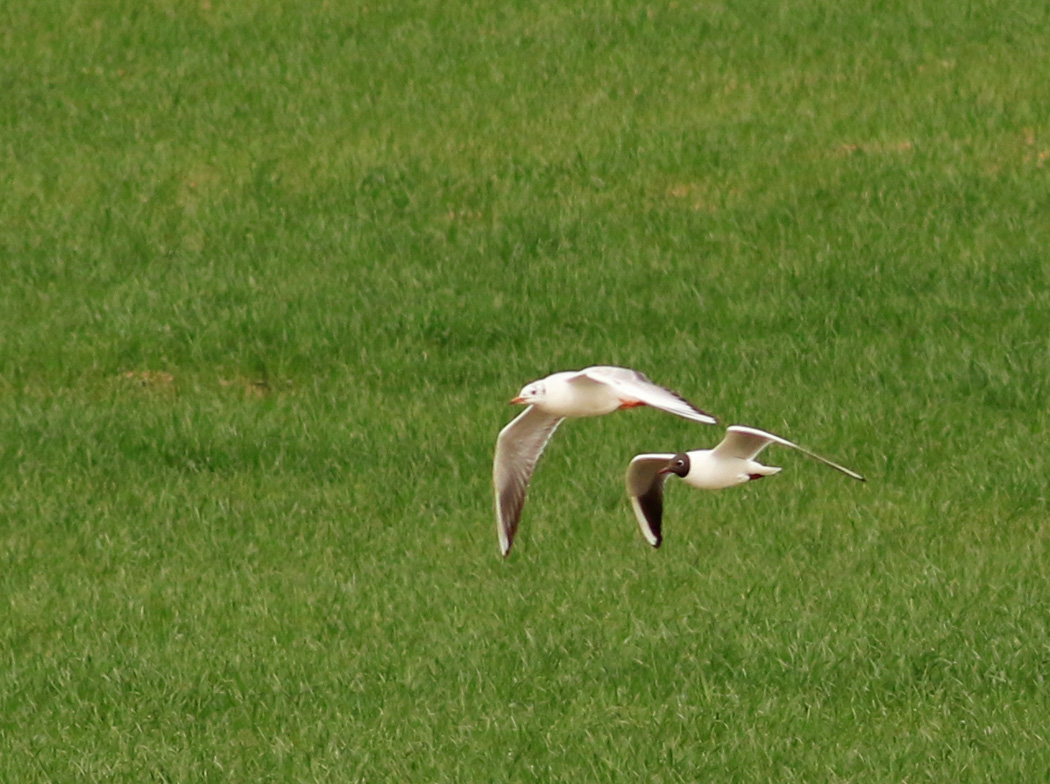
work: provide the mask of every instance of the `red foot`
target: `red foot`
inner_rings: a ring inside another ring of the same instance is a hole
[[[620,409],[626,409],[643,406],[647,405],[644,402],[636,400],[623,400],[622,399]]]
[[[763,478],[766,475],[762,474],[756,474],[749,474],[749,480],[755,480]]]

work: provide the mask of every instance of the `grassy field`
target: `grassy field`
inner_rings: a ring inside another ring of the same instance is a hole
[[[520,3],[43,0],[0,5],[0,676],[0,780],[7,782],[771,782],[1037,782],[1050,772],[1050,561],[1046,490],[1050,338],[1050,7],[1021,1]],[[669,485],[664,547],[652,552],[638,532],[623,491],[623,472],[634,453],[710,446],[721,432],[644,409],[563,426],[538,468],[513,555],[499,559],[491,503],[492,445],[520,385],[550,372],[600,363],[635,366],[725,420],[773,429],[868,475],[860,486],[792,452],[768,451],[781,476],[717,495]]]

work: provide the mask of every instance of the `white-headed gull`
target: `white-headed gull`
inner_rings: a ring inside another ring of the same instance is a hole
[[[719,490],[778,473],[782,468],[760,464],[754,459],[767,445],[776,444],[793,448],[859,481],[866,481],[863,476],[774,434],[747,426],[733,425],[728,428],[726,437],[714,448],[709,450],[698,450],[675,454],[640,454],[633,458],[628,468],[626,479],[627,489],[635,515],[644,536],[653,547],[659,547],[662,539],[663,493],[664,482],[669,474],[675,474],[694,487],[710,490]]]
[[[640,372],[627,368],[608,366],[596,366],[577,371],[559,372],[525,385],[511,403],[528,405],[526,410],[501,430],[497,440],[493,471],[498,538],[502,555],[508,555],[518,526],[529,482],[537,462],[551,436],[564,418],[600,416],[624,408],[650,406],[700,423],[717,424],[714,417],[699,409],[674,392],[655,384]]]

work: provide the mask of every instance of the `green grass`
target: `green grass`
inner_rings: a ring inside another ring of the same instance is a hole
[[[1050,11],[1025,2],[519,3],[93,2],[4,4],[0,16],[0,548],[0,777],[3,781],[1038,782],[1050,771],[1050,565],[1046,496],[1050,345]],[[491,507],[491,458],[496,432],[515,413],[503,403],[529,379],[598,362],[636,366],[724,419],[773,429],[868,475],[863,487],[783,449],[767,454],[782,476],[718,495],[669,486],[664,548],[646,547],[624,497],[622,475],[632,454],[708,446],[720,432],[646,410],[565,425],[538,468],[513,556],[499,559]]]

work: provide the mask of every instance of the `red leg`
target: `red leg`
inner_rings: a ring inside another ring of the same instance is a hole
[[[621,409],[626,409],[643,406],[647,405],[644,402],[636,400],[621,400]]]

